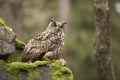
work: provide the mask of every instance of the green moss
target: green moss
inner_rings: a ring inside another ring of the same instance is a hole
[[[0,16],[0,26],[5,26],[5,22]]]
[[[23,72],[24,74],[24,76],[26,72],[26,76],[30,77],[31,78],[35,78],[39,76],[39,71],[38,73],[37,67],[40,66],[46,65],[50,62],[46,61],[37,61],[33,63],[27,63],[17,62],[9,63],[5,63],[4,66],[5,70],[14,78],[12,79],[16,79],[21,75],[22,75]]]
[[[24,49],[26,44],[18,39],[15,39],[15,45],[17,49]]]
[[[37,68],[35,69],[33,69],[29,70],[28,75],[30,78],[35,78],[39,77],[39,73]]]
[[[53,68],[52,75],[52,80],[73,80],[73,75],[70,69],[64,66],[62,66],[59,62],[55,62],[53,63],[52,64]]]
[[[42,66],[47,64],[50,63],[50,62],[46,60],[47,61],[38,61],[34,62],[34,65],[38,66]]]
[[[10,54],[6,61],[7,62],[20,62],[21,60],[21,54],[13,53],[11,54]]]
[[[38,68],[38,67],[42,66],[46,66],[44,65],[51,67],[52,67],[52,73],[51,74],[52,80],[73,80],[73,76],[71,70],[68,68],[64,66],[62,66],[60,62],[54,61],[47,59],[43,61],[37,61],[33,63],[28,63],[16,62],[8,63],[4,63],[4,67],[7,72],[11,75],[14,80],[18,80],[16,79],[20,78],[18,77],[23,75],[30,78],[36,78],[40,76],[38,75],[40,75],[38,71],[39,71]]]
[[[5,25],[5,21],[0,17],[0,26],[4,27],[6,31],[11,32],[12,32],[12,29],[8,26]]]

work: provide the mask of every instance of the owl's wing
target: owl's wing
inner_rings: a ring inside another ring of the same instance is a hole
[[[54,36],[47,35],[46,33],[41,33],[43,34],[39,34],[39,36],[35,37],[35,38],[30,40],[26,46],[22,55],[22,61],[25,62],[30,61],[34,61],[41,58],[42,60],[42,58],[46,52],[47,52],[54,49],[58,43],[59,42],[58,38],[59,39],[58,37]]]

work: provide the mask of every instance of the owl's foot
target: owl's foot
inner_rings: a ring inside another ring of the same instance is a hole
[[[27,62],[30,63],[32,63],[32,61]]]
[[[58,59],[60,60],[56,60],[62,64],[62,66],[66,66],[67,64],[67,62],[62,58]]]
[[[54,55],[53,52],[48,52],[43,56],[43,60],[44,59],[48,58],[52,60]]]

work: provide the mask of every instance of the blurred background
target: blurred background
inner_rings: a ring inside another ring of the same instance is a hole
[[[0,0],[0,17],[1,17],[6,21],[7,25],[11,27],[16,34],[19,39],[22,40],[27,43],[29,39],[33,38],[36,35],[40,32],[45,30],[47,26],[50,21],[50,19],[54,19],[58,21],[65,21],[68,23],[66,29],[65,44],[64,49],[62,53],[62,57],[67,61],[68,65],[68,66],[72,71],[74,76],[74,80],[97,80],[97,74],[96,70],[95,61],[93,50],[93,44],[95,28],[94,23],[94,13],[93,0]],[[120,61],[119,63],[120,55],[120,1],[118,0],[110,0],[110,8],[111,8],[110,12],[111,18],[110,17],[111,37],[111,55],[113,62],[114,68],[115,70],[116,80],[120,80]]]

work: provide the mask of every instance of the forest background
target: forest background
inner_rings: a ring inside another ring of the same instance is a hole
[[[97,80],[97,73],[95,63],[95,57],[93,51],[93,42],[95,34],[94,15],[94,9],[93,4],[94,6],[93,0],[0,0],[0,17],[1,17],[6,21],[7,25],[11,27],[16,34],[19,39],[22,40],[27,43],[29,39],[33,38],[36,35],[40,32],[44,31],[48,24],[50,20],[50,19],[54,19],[58,21],[65,21],[68,23],[66,29],[65,44],[64,49],[62,53],[62,57],[66,60],[68,65],[73,72],[74,78],[74,80]],[[111,45],[110,50],[111,48],[111,54],[113,65],[115,70],[116,80],[120,80],[120,64],[119,60],[120,56],[120,10],[120,1],[118,0],[110,0],[110,29]]]

